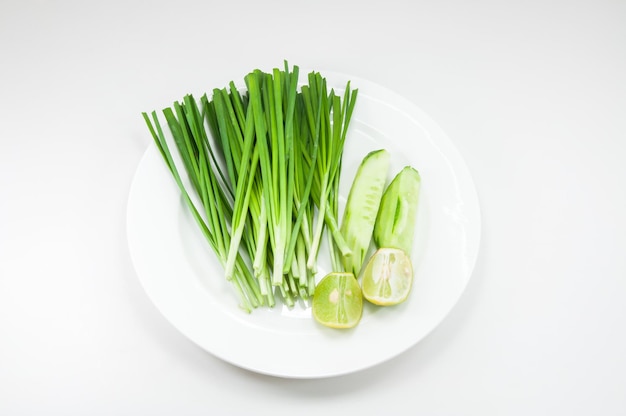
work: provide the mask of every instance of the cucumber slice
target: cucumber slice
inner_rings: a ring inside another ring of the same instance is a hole
[[[383,194],[374,229],[374,240],[378,248],[395,248],[403,250],[410,255],[414,237],[421,181],[420,173],[412,167],[406,166],[396,175]]]
[[[364,263],[372,238],[373,231],[380,203],[387,181],[388,172],[390,164],[390,154],[384,149],[379,149],[371,152],[365,156],[360,165],[354,178],[348,197],[340,230],[348,246],[351,250],[351,254],[342,258],[343,264],[347,272],[352,272],[357,278]]]

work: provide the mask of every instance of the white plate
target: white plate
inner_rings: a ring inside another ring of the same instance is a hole
[[[345,197],[360,161],[372,149],[387,148],[392,156],[392,175],[408,164],[419,170],[423,181],[413,255],[415,270],[414,286],[408,300],[395,307],[380,308],[366,303],[360,324],[352,330],[336,330],[321,326],[312,319],[309,306],[301,303],[291,310],[279,304],[273,309],[257,309],[248,314],[239,309],[236,295],[223,276],[222,269],[179,196],[179,191],[155,146],[150,145],[138,166],[129,196],[127,216],[127,229],[130,252],[139,278],[149,297],[169,322],[191,340],[212,354],[235,365],[258,373],[291,378],[318,378],[347,374],[379,364],[400,354],[420,341],[442,321],[460,297],[470,277],[478,251],[480,235],[480,216],[478,200],[472,180],[462,158],[442,130],[415,105],[393,92],[366,80],[340,74],[321,72],[339,92],[349,79],[359,93],[344,154],[341,194]],[[324,259],[325,247],[321,247],[319,280],[328,269]]]

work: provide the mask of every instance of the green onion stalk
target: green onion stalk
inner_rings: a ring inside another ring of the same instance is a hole
[[[214,89],[210,97],[205,94],[197,102],[191,94],[162,111],[181,161],[182,169],[177,166],[156,112],[142,114],[156,145],[180,190],[186,204],[223,267],[225,278],[232,283],[239,296],[241,308],[249,312],[262,305],[275,306],[275,294],[279,293],[286,304],[292,307],[296,300],[310,298],[315,288],[316,265],[322,236],[328,229],[331,264],[339,270],[342,263],[336,259],[350,255],[350,250],[338,229],[338,193],[342,154],[349,122],[356,102],[357,90],[351,90],[348,82],[343,99],[327,88],[326,79],[316,72],[311,72],[299,90],[299,67],[289,68],[286,61],[284,68],[266,72],[257,69],[244,76],[245,89],[240,90],[232,80],[226,88]],[[189,185],[185,184],[180,171],[185,171]]]

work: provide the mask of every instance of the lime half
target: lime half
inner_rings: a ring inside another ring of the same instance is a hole
[[[323,325],[334,328],[351,328],[357,325],[361,318],[363,306],[361,289],[355,277],[352,273],[339,272],[332,272],[325,276],[316,286],[312,303],[312,312],[315,319]]]
[[[363,271],[361,284],[363,296],[371,303],[385,306],[398,304],[404,302],[407,298],[411,289],[413,278],[413,270],[410,258],[403,250],[392,248],[380,248],[372,255]]]

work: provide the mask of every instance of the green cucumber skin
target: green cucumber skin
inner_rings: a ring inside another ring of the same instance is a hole
[[[410,255],[413,243],[417,216],[421,179],[419,172],[410,166],[406,166],[396,175],[383,194],[374,229],[374,241],[378,248],[395,248],[400,249]]]
[[[352,252],[350,256],[344,256],[342,260],[346,271],[351,272],[358,277],[371,243],[381,199],[386,185],[390,163],[390,153],[384,149],[380,149],[368,153],[361,162],[353,181],[348,197],[340,230]]]

